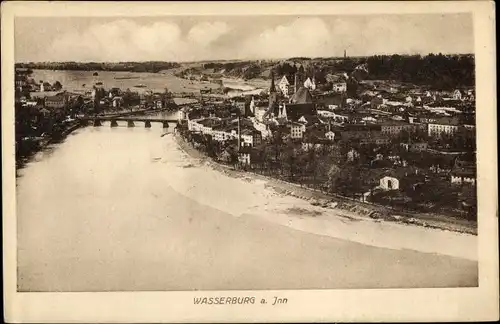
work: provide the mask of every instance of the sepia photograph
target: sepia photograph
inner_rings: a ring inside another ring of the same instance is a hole
[[[480,284],[480,255],[478,227],[482,217],[495,220],[497,210],[479,210],[481,180],[496,193],[496,176],[487,183],[478,164],[482,153],[478,146],[480,113],[492,121],[494,110],[479,105],[477,39],[474,12],[346,12],[327,10],[304,14],[228,13],[207,10],[206,14],[160,10],[146,15],[114,12],[57,14],[54,9],[46,15],[24,14],[12,17],[12,63],[8,81],[13,101],[2,108],[2,124],[10,122],[12,155],[15,269],[15,293],[193,292],[188,302],[193,306],[268,304],[272,307],[290,307],[286,291],[383,290],[430,288],[478,288]],[[251,293],[278,291],[264,300]],[[12,121],[5,120],[4,109],[12,110]],[[491,143],[496,141],[495,129],[490,129]]]

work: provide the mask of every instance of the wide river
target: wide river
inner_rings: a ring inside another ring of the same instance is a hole
[[[18,290],[23,291],[113,291],[270,289],[452,287],[477,285],[478,273],[476,236],[381,222],[344,217],[336,211],[325,211],[297,198],[279,195],[260,180],[235,178],[215,170],[205,162],[191,157],[181,150],[172,134],[160,136],[165,132],[158,123],[148,130],[138,123],[135,128],[102,126],[81,128],[73,133],[63,142],[52,146],[41,152],[19,172],[17,183],[18,267]],[[319,211],[314,217],[303,213],[293,214],[297,210]]]
[[[82,92],[91,90],[93,83],[98,81],[102,82],[105,88],[118,87],[123,90],[130,89],[131,91],[142,92],[149,90],[156,92],[162,92],[167,88],[173,92],[190,92],[199,93],[200,89],[218,89],[221,85],[207,82],[192,81],[176,77],[174,74],[175,70],[167,70],[157,73],[142,73],[99,71],[97,76],[93,76],[93,71],[65,71],[41,70],[35,69],[30,77],[37,82],[42,81],[46,81],[52,84],[58,80],[63,86],[63,90],[71,91],[78,91]],[[269,82],[258,79],[246,82],[242,80],[225,78],[223,81],[225,87],[229,87],[233,89],[239,89],[248,94],[260,93],[261,89],[269,86]],[[242,93],[236,90],[230,91],[229,95],[238,95]],[[146,87],[135,87],[141,84]]]

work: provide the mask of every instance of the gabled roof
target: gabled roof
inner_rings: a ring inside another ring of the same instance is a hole
[[[292,97],[290,100],[291,103],[300,104],[309,104],[313,103],[313,99],[311,94],[307,88],[302,86],[297,91]]]
[[[290,85],[290,83],[287,77],[286,76],[286,75],[282,77],[279,83],[282,84],[280,83],[284,83]]]

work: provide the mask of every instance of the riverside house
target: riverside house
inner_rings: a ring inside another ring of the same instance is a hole
[[[44,102],[45,107],[49,109],[61,109],[65,108],[68,103],[68,98],[67,94],[63,93],[61,93],[54,96],[51,96],[45,97]]]

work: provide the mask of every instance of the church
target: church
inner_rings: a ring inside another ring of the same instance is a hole
[[[281,120],[287,122],[291,121],[296,122],[303,117],[316,116],[316,108],[311,94],[308,88],[304,86],[302,86],[295,90],[292,96],[288,99],[283,93],[279,94],[276,90],[273,73],[271,73],[271,85],[269,91],[269,107],[264,117]],[[299,77],[296,73],[295,78],[295,87],[298,83]]]

